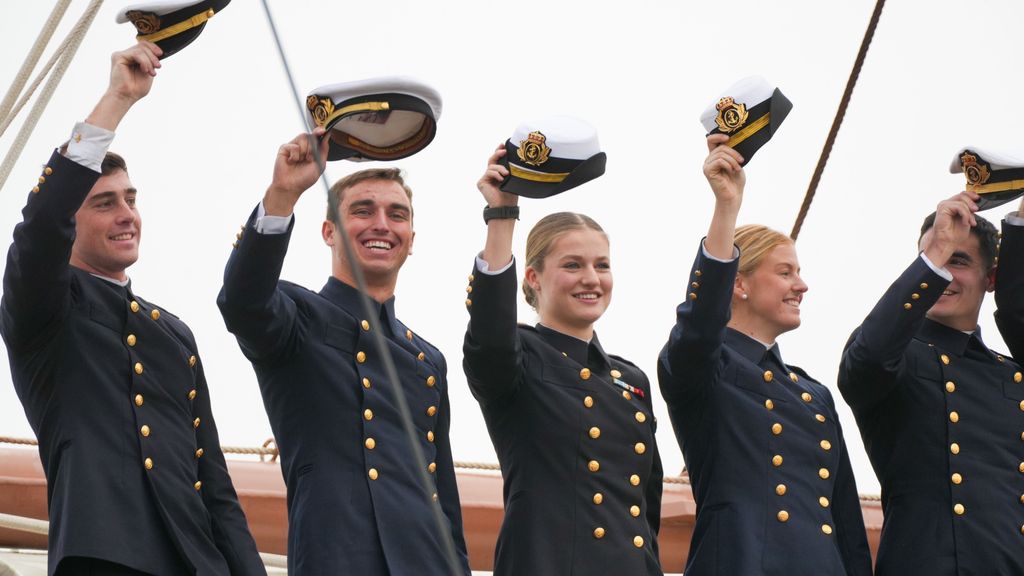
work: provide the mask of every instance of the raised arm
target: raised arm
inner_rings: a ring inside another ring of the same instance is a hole
[[[243,353],[253,362],[269,361],[287,355],[298,341],[300,335],[297,320],[298,309],[294,301],[277,288],[293,224],[293,208],[303,193],[315,183],[324,169],[329,141],[324,135],[323,128],[317,127],[312,134],[300,134],[279,148],[275,161],[272,181],[265,194],[261,205],[252,213],[226,266],[223,286],[218,297],[218,303],[227,328],[237,337]]]
[[[945,200],[938,205],[934,226],[920,239],[921,254],[888,289],[847,343],[839,368],[839,388],[845,400],[856,413],[870,408],[887,397],[893,390],[905,362],[905,351],[924,321],[929,310],[940,298],[951,277],[944,269],[954,256],[957,246],[966,240],[976,222],[974,214],[977,210],[976,195],[964,192]]]
[[[745,183],[745,174],[741,166],[742,158],[734,149],[725,145],[728,138],[725,134],[714,134],[707,138],[709,154],[704,163],[703,171],[715,196],[715,206],[707,236],[702,243],[691,271],[686,297],[677,308],[677,319],[667,343],[660,354],[658,368],[661,391],[667,401],[675,402],[685,395],[699,392],[717,378],[719,354],[730,315],[731,301],[738,263],[733,240]]]
[[[488,221],[485,247],[474,267],[468,300],[470,320],[464,342],[464,370],[474,396],[482,403],[505,399],[514,394],[521,380],[521,348],[517,334],[516,277],[511,248],[516,218],[493,218]],[[488,160],[487,169],[476,185],[490,208],[510,208],[518,206],[518,196],[502,192],[498,185],[508,174],[508,170],[500,164],[500,158],[507,152],[501,144]],[[486,263],[486,271],[480,265]]]
[[[13,243],[10,247],[4,276],[3,317],[4,336],[12,347],[28,345],[49,333],[64,317],[69,301],[71,251],[75,240],[75,215],[100,177],[99,169],[114,131],[133,105],[148,94],[160,64],[158,57],[161,51],[155,44],[143,42],[111,55],[110,84],[84,123],[76,126],[74,139],[54,153],[44,168],[23,209],[23,221],[15,227]]]
[[[1001,334],[1013,357],[1020,363],[1024,358],[1024,199],[1017,212],[1003,221],[999,263],[996,271],[995,296],[997,307],[995,318]]]

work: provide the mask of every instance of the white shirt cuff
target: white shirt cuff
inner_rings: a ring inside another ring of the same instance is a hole
[[[920,257],[928,266],[935,273],[948,281],[952,281],[953,277],[951,273],[944,268],[937,267],[922,251]]]
[[[102,162],[114,138],[115,133],[106,129],[88,124],[83,121],[75,124],[71,137],[68,141],[65,157],[79,164],[96,172],[101,172]]]
[[[294,215],[282,216],[267,215],[263,204],[261,200],[257,208],[255,228],[258,233],[272,235],[286,233]]]
[[[1018,211],[1014,211],[1008,214],[1007,214],[1004,220],[1007,224],[1015,226],[1024,226],[1024,217],[1018,216]]]
[[[739,257],[739,252],[738,248],[734,244],[733,249],[733,255],[731,259],[725,260],[716,257],[710,254],[707,250],[704,244],[704,239],[701,242],[701,249],[704,257],[715,261],[725,263],[729,263],[735,260]]]
[[[491,271],[487,262],[478,255],[476,258],[476,266],[479,272],[486,275],[498,275],[508,270],[514,263],[514,255],[507,264],[498,270]]]

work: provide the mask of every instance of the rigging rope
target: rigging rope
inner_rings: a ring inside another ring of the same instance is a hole
[[[84,12],[69,34],[60,52],[60,58],[52,74],[40,93],[39,96],[0,167],[0,190],[2,188],[47,105],[56,88],[72,61],[84,37],[104,0],[91,0],[89,5]]]
[[[2,135],[8,124],[7,116],[11,111],[15,98],[20,94],[32,71],[35,67],[45,48],[70,4],[71,0],[58,0],[24,62],[15,79],[0,105],[0,118],[5,124],[0,130],[0,135]]]
[[[878,0],[866,31],[860,48],[831,128],[818,161],[790,236],[794,241],[797,239],[814,197],[815,193],[844,117],[855,86],[879,21],[885,0]]]

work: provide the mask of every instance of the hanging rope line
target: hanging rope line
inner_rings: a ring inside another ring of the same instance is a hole
[[[432,511],[437,529],[443,543],[443,552],[447,561],[449,573],[456,576],[462,573],[449,525],[441,506],[433,505],[433,490],[425,456],[420,446],[412,415],[393,361],[383,330],[375,330],[370,332],[381,354],[386,376],[389,382],[393,383],[393,398],[398,410],[407,439],[408,444],[412,450],[415,467],[424,500],[427,504],[427,508]],[[304,101],[298,90],[273,18],[266,0],[261,1],[279,56],[290,86],[295,105],[300,117],[301,126],[306,127]],[[352,265],[351,270],[355,279],[366,318],[377,318],[374,306],[368,294],[364,276],[360,266]],[[341,238],[347,261],[353,263],[358,262],[351,242],[340,218],[338,223],[342,230]],[[320,178],[327,196],[331,193],[325,170]],[[312,142],[311,146],[317,163],[321,164],[317,142]]]
[[[790,236],[794,241],[797,239],[812,202],[822,175],[846,112],[848,105],[879,21],[885,0],[878,0],[863,39],[835,117],[817,164]]]
[[[44,49],[47,45],[70,4],[71,0],[58,0],[24,62],[15,79],[0,105],[0,119],[6,123],[7,116],[10,112],[14,101],[20,93],[39,60]],[[4,129],[0,129],[1,136]]]
[[[26,121],[19,132],[0,167],[0,189],[2,189],[12,170],[49,101],[71,63],[83,39],[104,0],[92,0],[85,11],[70,32],[67,38],[51,60],[60,59],[32,108]],[[21,106],[20,105],[5,118],[4,130]],[[42,76],[30,88],[34,90]],[[48,71],[51,64],[45,69]]]

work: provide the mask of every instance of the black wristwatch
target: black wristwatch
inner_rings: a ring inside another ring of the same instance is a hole
[[[519,219],[519,206],[503,206],[495,207],[485,206],[483,213],[484,222],[487,223],[491,220],[496,219]]]

